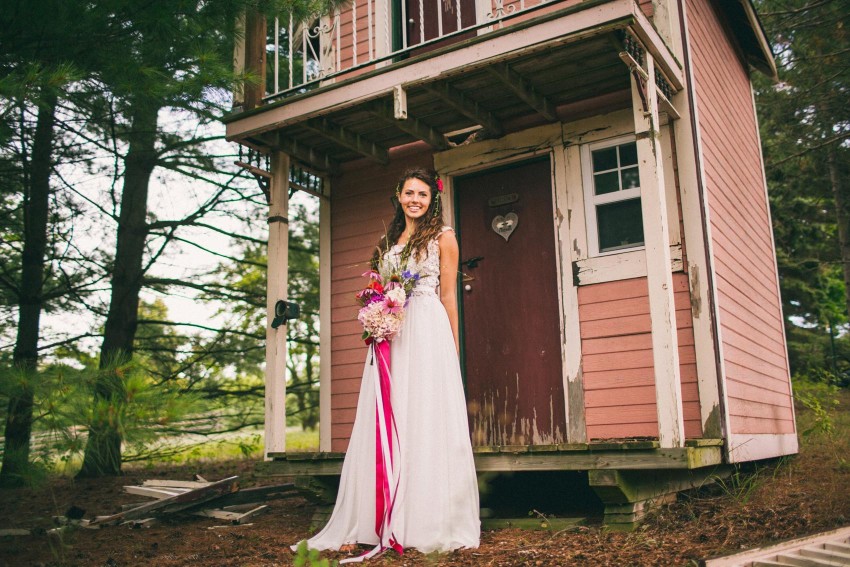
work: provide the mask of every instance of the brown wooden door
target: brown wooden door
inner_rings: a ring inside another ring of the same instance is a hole
[[[460,10],[461,29],[472,26],[476,23],[475,0],[404,0],[405,4],[408,46],[414,46],[441,36],[445,36],[458,30],[458,10]],[[439,42],[414,50],[414,54],[422,53],[474,36],[474,32],[470,31]],[[424,19],[424,41],[420,23]],[[440,20],[442,20],[442,34],[440,28]],[[420,1],[422,3],[420,12]]]
[[[461,290],[463,354],[469,416],[474,445],[498,445],[549,444],[566,442],[565,402],[562,378],[561,344],[550,165],[549,159],[540,159],[454,179],[462,266]]]

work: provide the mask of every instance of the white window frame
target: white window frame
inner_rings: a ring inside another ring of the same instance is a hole
[[[631,134],[593,143],[584,144],[581,148],[581,158],[582,180],[585,209],[587,234],[587,241],[589,257],[599,257],[636,251],[645,249],[645,245],[641,244],[603,251],[599,250],[599,241],[596,206],[641,198],[641,187],[626,189],[600,195],[596,195],[594,191],[592,152],[636,141],[635,135]]]

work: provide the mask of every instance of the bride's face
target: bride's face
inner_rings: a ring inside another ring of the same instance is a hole
[[[416,178],[409,178],[404,184],[399,196],[399,202],[405,215],[408,219],[416,221],[422,218],[426,213],[431,202],[431,190],[428,184]]]

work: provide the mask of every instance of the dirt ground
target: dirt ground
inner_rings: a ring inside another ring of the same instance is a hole
[[[632,533],[609,533],[602,530],[598,516],[590,518],[588,525],[563,530],[535,531],[508,529],[484,531],[479,549],[427,556],[411,550],[401,556],[391,553],[369,563],[373,565],[517,566],[628,565],[696,565],[700,559],[766,543],[822,531],[850,523],[850,466],[846,461],[850,446],[850,395],[844,394],[833,437],[815,434],[805,439],[798,457],[769,462],[742,471],[724,484],[680,495],[676,502],[655,510],[641,528]],[[46,535],[0,537],[0,566],[253,566],[291,565],[294,557],[287,546],[308,536],[312,506],[300,498],[270,501],[270,511],[255,518],[252,525],[228,526],[223,521],[189,516],[169,517],[153,528],[139,529],[117,526],[94,530],[77,529],[59,538]],[[72,504],[85,510],[87,518],[112,513],[123,504],[145,499],[123,493],[122,486],[157,478],[190,480],[195,472],[211,480],[239,474],[242,487],[281,482],[254,478],[251,460],[195,464],[179,467],[129,468],[122,478],[91,480],[52,479],[37,488],[0,490],[0,528],[52,528],[51,516],[62,515]],[[798,416],[803,431],[813,417],[802,411]],[[324,553],[323,558],[340,559],[350,555],[345,553]]]

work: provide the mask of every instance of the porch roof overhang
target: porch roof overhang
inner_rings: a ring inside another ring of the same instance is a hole
[[[440,151],[462,142],[468,134],[478,130],[478,137],[492,137],[533,124],[566,120],[587,108],[607,110],[631,105],[628,47],[623,40],[649,52],[673,93],[682,88],[684,80],[681,66],[634,0],[598,0],[585,2],[539,16],[352,77],[225,118],[228,139],[262,151],[280,150],[317,172],[336,173],[343,163],[366,158],[382,164],[388,162],[390,149],[421,141]]]
[[[754,68],[773,80],[778,81],[777,70],[771,46],[760,20],[751,0],[733,0],[735,1],[721,2],[717,3],[734,35],[738,40],[747,62]]]

